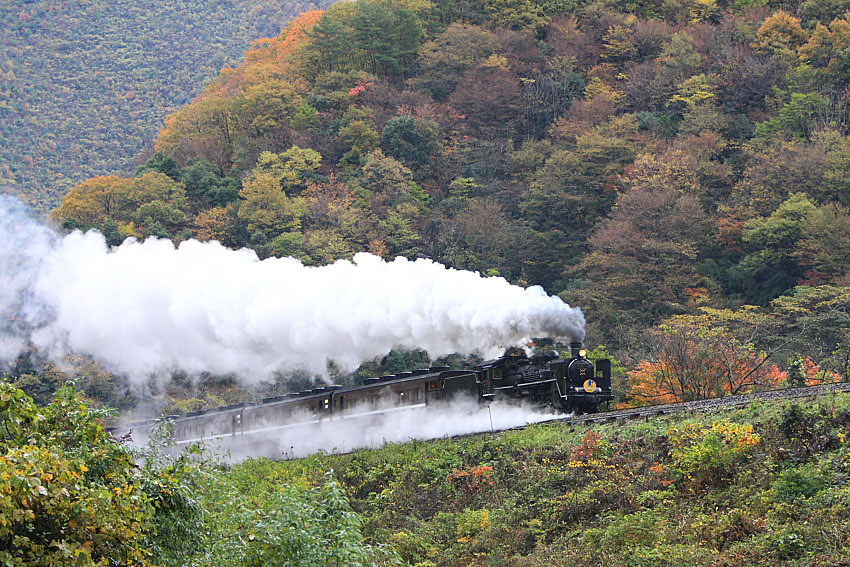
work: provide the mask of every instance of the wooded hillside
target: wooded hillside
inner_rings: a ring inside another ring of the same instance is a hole
[[[279,37],[257,41],[238,67],[223,69],[216,80],[190,104],[170,114],[155,143],[156,154],[131,177],[101,176],[75,186],[52,215],[67,228],[98,228],[115,245],[127,236],[214,239],[233,247],[249,246],[262,257],[291,255],[309,264],[322,264],[366,250],[385,257],[423,255],[458,268],[497,274],[522,285],[538,284],[585,309],[592,345],[604,344],[633,371],[633,396],[689,398],[781,383],[792,366],[796,383],[848,377],[850,272],[850,140],[848,136],[850,1],[802,2],[679,0],[662,2],[477,0],[472,2],[359,0],[300,15]]]
[[[17,192],[42,211],[50,210],[71,186],[95,174],[133,172],[134,160],[148,147],[169,112],[187,103],[225,65],[237,61],[252,39],[278,34],[290,19],[302,11],[326,5],[328,1],[308,2],[281,0],[262,0],[258,2],[211,0],[122,0],[38,1],[8,0],[0,3],[0,130],[0,190]]]

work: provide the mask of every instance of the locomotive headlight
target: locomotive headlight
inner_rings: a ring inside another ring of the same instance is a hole
[[[584,349],[580,349],[578,353],[579,358],[585,358],[587,353],[588,352]]]

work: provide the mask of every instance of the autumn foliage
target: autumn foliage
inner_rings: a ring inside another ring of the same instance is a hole
[[[300,14],[278,36],[254,41],[239,64],[226,67],[191,103],[168,114],[148,160],[131,176],[97,176],[71,188],[51,217],[66,229],[99,229],[113,246],[126,237],[216,240],[231,248],[252,248],[260,258],[291,256],[309,265],[323,265],[365,250],[389,259],[427,257],[452,267],[501,276],[520,285],[537,285],[584,310],[588,319],[588,346],[602,345],[632,373],[618,375],[619,403],[686,400],[739,393],[784,384],[787,360],[808,357],[818,369],[808,380],[846,379],[850,370],[850,259],[850,147],[846,57],[850,25],[842,11],[805,2],[798,7],[715,2],[615,3],[446,2],[439,4],[358,0]],[[701,317],[704,309],[748,316]]]
[[[654,332],[654,359],[641,361],[629,375],[631,385],[630,396],[635,404],[658,403],[670,403],[703,399],[778,387],[786,378],[786,373],[780,370],[776,364],[768,362],[768,355],[747,344],[743,344],[727,331],[676,325]]]

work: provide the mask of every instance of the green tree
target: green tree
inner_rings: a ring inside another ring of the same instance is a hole
[[[824,123],[831,106],[831,101],[824,95],[817,93],[796,93],[791,93],[790,98],[779,110],[775,117],[757,124],[755,132],[756,137],[767,138],[780,134],[789,139],[798,139],[809,140],[818,125]]]
[[[252,85],[245,89],[244,98],[240,112],[245,123],[253,137],[260,137],[265,136],[270,138],[270,142],[276,145],[288,145],[291,141],[291,135],[288,131],[290,122],[303,103],[292,85],[281,80],[266,80]]]
[[[491,22],[500,27],[530,31],[536,33],[546,26],[550,20],[545,11],[543,4],[526,0],[483,0],[483,7]]]
[[[816,143],[826,151],[823,178],[817,188],[808,192],[817,198],[822,202],[837,201],[845,206],[850,206],[850,137],[842,135],[833,129],[824,129],[814,135]]]
[[[410,169],[394,158],[383,154],[380,149],[376,149],[368,155],[367,159],[362,169],[362,185],[369,193],[368,199],[371,207],[377,213],[385,212],[388,208],[395,207],[403,203],[412,202],[424,207],[427,197],[413,180],[413,175]]]
[[[144,165],[138,167],[135,172],[136,177],[148,172],[154,171],[162,173],[176,181],[181,181],[180,169],[177,163],[172,157],[167,155],[159,150],[152,155]]]
[[[260,233],[266,243],[282,233],[301,230],[301,218],[306,212],[303,198],[295,196],[291,197],[284,191],[284,182],[300,182],[297,167],[287,168],[282,156],[265,151],[260,157],[255,167],[244,180],[239,195],[243,199],[238,211],[238,216],[246,225],[248,232],[253,235]],[[299,151],[295,153],[304,157]],[[302,163],[300,159],[295,163]]]
[[[847,210],[832,203],[817,208],[802,219],[800,238],[795,244],[794,254],[802,264],[815,272],[807,274],[809,280],[816,278],[835,278],[850,273],[850,260],[847,253],[850,248],[850,215]]]
[[[298,195],[309,183],[317,180],[317,172],[321,164],[322,157],[320,153],[309,148],[303,149],[297,146],[293,146],[279,155],[281,166],[276,171],[280,179],[281,186],[288,196]]]
[[[350,259],[355,252],[340,231],[334,228],[320,229],[311,230],[307,232],[303,246],[304,250],[313,263],[320,265],[328,264],[340,259]]]
[[[353,38],[357,47],[364,53],[367,63],[365,70],[377,75],[397,79],[403,82],[410,73],[417,57],[417,51],[421,42],[422,30],[419,22],[412,10],[381,0],[359,0],[356,4],[356,11],[352,23],[354,30]]]
[[[313,79],[327,72],[344,71],[359,68],[358,60],[361,56],[351,43],[351,39],[354,35],[353,20],[356,10],[355,3],[339,2],[330,6],[323,14],[319,22],[315,24],[307,34],[310,40],[303,52],[301,64],[301,69],[308,79]]]
[[[802,275],[802,271],[794,255],[794,250],[803,233],[803,222],[817,211],[816,207],[803,193],[792,193],[770,216],[753,218],[744,225],[743,241],[751,251],[731,270],[730,274],[740,290],[748,300],[760,303],[775,297],[794,285]]]
[[[697,70],[701,62],[701,57],[695,48],[693,36],[684,31],[673,33],[668,42],[664,45],[658,58],[661,76],[677,84],[682,82]]]
[[[155,511],[149,498],[142,488],[142,479],[129,453],[110,438],[99,423],[103,413],[89,410],[70,387],[60,388],[52,404],[39,410],[24,393],[5,382],[0,382],[0,450],[0,475],[6,488],[0,502],[0,563],[12,566],[39,565],[73,566],[103,564],[125,564],[148,565],[146,538],[152,531],[152,521]]]
[[[453,92],[459,79],[464,72],[486,59],[496,51],[498,44],[496,36],[491,32],[476,26],[454,22],[444,32],[434,39],[425,43],[420,47],[418,60],[419,72],[418,76],[410,80],[411,85],[426,91],[437,100],[445,100],[447,96]]]
[[[344,154],[340,161],[341,165],[350,165],[358,168],[362,166],[367,155],[378,146],[379,136],[372,119],[372,112],[363,108],[352,106],[345,113],[342,118],[338,136],[341,140],[350,146],[350,150]]]
[[[155,172],[148,172],[134,179],[126,191],[121,196],[120,208],[123,213],[115,220],[129,220],[141,229],[148,230],[155,224],[159,224],[162,230],[159,235],[163,236],[168,233],[174,234],[176,230],[185,226],[185,209],[187,201],[184,186],[163,173]]]
[[[413,222],[417,211],[408,204],[408,206],[402,205],[395,210],[389,211],[385,219],[379,221],[378,227],[384,237],[387,247],[386,255],[391,258],[398,256],[403,256],[411,259],[416,257],[419,250],[418,246],[420,238],[414,227]]]
[[[415,118],[409,115],[393,117],[381,131],[381,145],[387,154],[398,159],[407,166],[414,169],[426,165],[430,160],[430,156],[438,149],[437,138],[438,127],[436,123],[430,120]]]
[[[846,0],[805,0],[799,5],[799,10],[803,17],[810,23],[815,21],[822,22],[829,22],[844,15],[850,8],[850,1]]]
[[[796,356],[789,359],[787,364],[788,368],[787,373],[788,376],[787,381],[789,387],[798,388],[806,386],[806,376],[803,364],[803,360],[800,356]]]
[[[192,210],[199,210],[211,207],[224,207],[238,199],[239,183],[232,177],[220,177],[218,168],[205,158],[199,157],[190,160],[185,167],[181,169],[180,179],[186,190],[187,197]]]
[[[297,108],[289,122],[290,128],[297,132],[302,132],[316,126],[318,122],[318,113],[317,109],[305,103]]]

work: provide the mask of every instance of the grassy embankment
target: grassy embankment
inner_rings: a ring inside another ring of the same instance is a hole
[[[237,540],[247,549],[279,544],[281,535],[292,531],[278,509],[287,495],[311,493],[322,502],[333,502],[331,513],[340,515],[340,533],[356,533],[370,543],[386,546],[388,564],[395,553],[403,564],[424,566],[441,565],[589,566],[594,565],[686,566],[719,565],[850,565],[850,443],[846,438],[850,416],[850,396],[842,394],[815,401],[753,404],[743,409],[653,418],[646,421],[582,426],[555,423],[468,438],[406,443],[347,455],[322,454],[286,462],[252,460],[210,477],[202,497],[214,546],[206,552],[218,554]],[[340,488],[348,495],[352,515],[346,503],[327,491]]]

